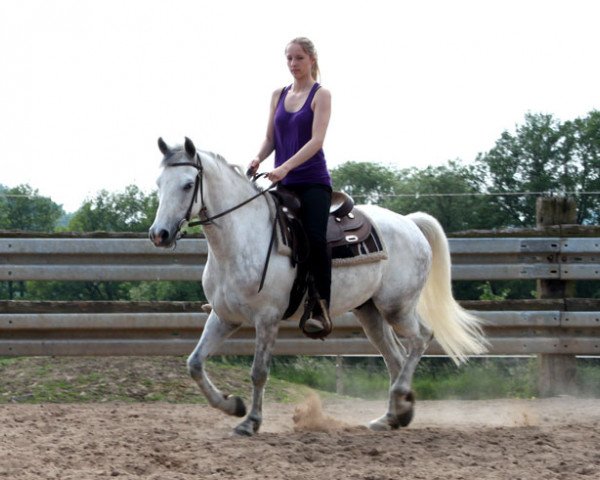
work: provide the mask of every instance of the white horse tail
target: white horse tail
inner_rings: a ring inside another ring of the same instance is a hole
[[[417,309],[422,321],[432,329],[435,338],[447,355],[451,357],[455,363],[459,364],[466,361],[469,355],[481,354],[487,351],[487,343],[481,328],[482,320],[466,311],[457,303],[452,294],[451,275],[451,261],[447,238],[442,227],[434,217],[422,212],[416,212],[406,216],[415,223],[425,236],[432,249],[432,267],[421,295]]]

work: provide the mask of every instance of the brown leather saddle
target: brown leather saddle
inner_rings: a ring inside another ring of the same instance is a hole
[[[287,318],[295,313],[308,290],[309,294],[303,318],[311,313],[311,306],[316,301],[314,289],[311,288],[307,261],[309,252],[308,242],[300,218],[301,206],[300,201],[294,193],[279,186],[276,190],[270,192],[276,204],[277,227],[279,231],[279,238],[291,251],[290,260],[293,267],[297,267],[297,272],[290,296],[289,304],[283,318]],[[349,195],[343,192],[333,192],[327,231],[327,241],[331,254],[332,260],[340,258],[350,258],[371,253],[383,251],[383,247],[375,229],[367,216],[355,208],[353,200]]]
[[[352,197],[342,192],[334,192],[332,199],[332,205],[328,222],[327,237],[328,246],[331,250],[332,259],[350,258],[382,251],[383,249],[381,242],[369,218],[359,210],[355,209]]]
[[[327,242],[332,254],[332,259],[353,257],[358,255],[381,251],[382,247],[378,237],[369,218],[359,210],[355,209],[353,199],[347,194],[343,192],[333,192],[327,230]],[[282,240],[292,251],[291,259],[293,265],[306,254],[308,254],[308,246],[300,219],[301,204],[298,198],[294,193],[279,187],[278,190],[270,192],[275,199],[277,207],[277,216]]]

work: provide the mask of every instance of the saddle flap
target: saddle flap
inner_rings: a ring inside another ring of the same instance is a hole
[[[301,206],[300,200],[296,194],[278,185],[277,190],[273,190],[269,192],[272,195],[278,199],[278,203],[281,207],[285,208],[291,212],[294,216],[299,218],[300,214]]]
[[[330,215],[328,222],[327,237],[327,243],[333,247],[341,245],[358,243],[364,241],[369,235],[371,231],[371,224],[364,214],[356,209],[354,209],[344,217],[338,217]]]

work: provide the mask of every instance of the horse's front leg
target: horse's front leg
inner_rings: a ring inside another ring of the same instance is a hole
[[[209,316],[200,339],[196,347],[192,353],[188,358],[187,363],[190,374],[199,386],[207,399],[210,405],[221,410],[227,414],[241,417],[246,414],[246,408],[242,399],[238,397],[223,394],[211,381],[207,375],[204,366],[206,360],[210,355],[214,354],[222,343],[240,327],[237,325],[232,325],[221,320],[213,310]]]
[[[251,411],[243,422],[238,425],[234,430],[236,434],[247,436],[251,436],[259,430],[262,422],[262,410],[264,390],[267,380],[271,362],[272,352],[277,336],[279,325],[279,321],[266,321],[260,319],[255,323],[256,327],[256,338],[255,351],[251,375],[253,386],[253,398]]]

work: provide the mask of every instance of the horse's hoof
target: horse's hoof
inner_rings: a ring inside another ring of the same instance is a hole
[[[408,426],[411,422],[414,416],[415,397],[413,391],[408,391],[404,396],[404,398],[400,404],[401,413],[398,413],[393,421],[398,424],[395,428]]]
[[[246,428],[241,424],[242,425],[238,425],[233,431],[233,434],[239,436],[246,437],[250,437],[254,435],[254,431],[251,429]]]
[[[381,417],[370,422],[368,425],[369,428],[374,431],[389,431],[393,429],[392,425],[389,423],[387,414],[386,416]]]
[[[414,416],[415,397],[413,392],[409,391],[405,396],[403,404],[405,408],[403,412],[397,415],[397,419],[399,426],[404,427],[408,426],[411,422]]]
[[[386,432],[392,429],[389,425],[385,420],[385,417],[381,417],[371,422],[369,422],[369,428],[374,431],[377,432]]]
[[[260,422],[253,421],[252,419],[247,419],[234,428],[234,434],[241,436],[248,437],[253,436],[259,430]]]
[[[409,410],[398,416],[398,420],[399,426],[404,427],[408,426],[411,422],[414,416],[414,409],[411,405],[411,407]]]
[[[407,410],[398,415],[387,414],[377,419],[370,422],[368,426],[371,430],[378,431],[389,431],[408,426],[412,421],[414,414],[414,403],[411,403]]]
[[[225,412],[231,415],[239,417],[244,417],[247,412],[246,407],[244,401],[239,397],[230,395],[226,397],[226,403]]]

